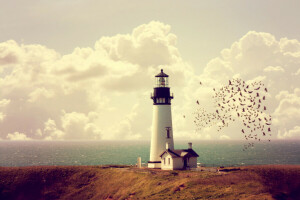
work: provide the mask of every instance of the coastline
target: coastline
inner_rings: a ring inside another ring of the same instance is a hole
[[[211,167],[202,167],[192,171],[186,170],[163,171],[158,169],[138,168],[126,165],[102,165],[98,166],[37,166],[15,167],[0,167],[0,199],[185,199],[200,198],[205,199],[209,198],[214,199],[293,199],[300,197],[300,165],[253,165],[249,166],[217,168]]]

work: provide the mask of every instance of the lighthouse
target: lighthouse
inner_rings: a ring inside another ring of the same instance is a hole
[[[163,170],[188,169],[197,168],[197,158],[200,156],[193,150],[191,141],[188,144],[188,149],[174,149],[174,144],[172,123],[171,104],[171,99],[173,99],[173,93],[171,96],[168,79],[169,76],[163,72],[161,68],[161,72],[155,76],[155,84],[154,91],[151,95],[151,99],[153,100],[153,108],[152,131],[150,151],[150,159],[148,162],[148,168],[159,168]]]
[[[151,94],[151,98],[153,101],[153,110],[152,127],[152,131],[150,151],[150,159],[148,163],[148,168],[161,168],[161,155],[166,149],[173,150],[174,148],[173,131],[172,124],[171,103],[171,99],[173,99],[173,95],[170,94],[170,90],[168,78],[169,76],[163,72],[163,69],[161,69],[161,72],[155,76],[155,84],[153,94]]]

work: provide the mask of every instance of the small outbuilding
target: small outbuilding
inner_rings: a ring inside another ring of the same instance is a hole
[[[186,149],[177,149],[179,150],[174,149],[170,149],[168,143],[166,145],[166,150],[160,155],[161,159],[161,169],[164,170],[175,170],[186,169],[197,168],[197,157],[199,157],[199,156],[192,148],[192,143],[188,143],[190,148]]]

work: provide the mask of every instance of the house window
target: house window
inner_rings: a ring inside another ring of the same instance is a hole
[[[164,157],[164,166],[166,164],[165,159]]]
[[[170,158],[168,158],[168,165],[170,165]]]

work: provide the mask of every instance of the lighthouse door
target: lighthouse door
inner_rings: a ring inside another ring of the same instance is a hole
[[[184,158],[184,164],[183,168],[186,169],[187,167],[187,158]]]

